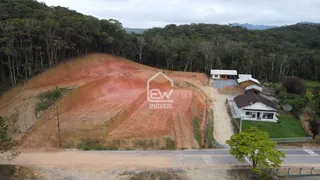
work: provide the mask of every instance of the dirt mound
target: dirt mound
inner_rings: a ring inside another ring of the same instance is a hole
[[[19,115],[19,119],[17,123],[23,133],[32,126],[32,128],[24,134],[22,147],[29,148],[50,148],[57,147],[57,142],[56,105],[59,109],[62,146],[75,146],[85,139],[96,139],[107,142],[117,139],[155,139],[160,138],[161,142],[165,142],[164,138],[171,137],[176,140],[176,147],[196,147],[196,142],[193,136],[192,120],[195,115],[201,120],[203,116],[205,101],[194,86],[185,86],[179,87],[175,86],[170,97],[173,101],[171,109],[151,109],[147,97],[147,81],[161,70],[143,65],[118,57],[102,54],[94,54],[67,61],[39,75],[22,86],[5,93],[0,99],[0,115],[7,116],[16,111]],[[72,91],[63,97],[50,108],[44,111],[44,115],[38,118],[33,114],[37,101],[38,94],[55,87],[73,87]],[[205,74],[195,73],[164,71],[164,74],[175,81],[187,81],[198,86],[207,84],[208,78]],[[169,91],[172,87],[167,78],[158,77],[149,83],[150,87],[163,91]],[[178,128],[174,127],[178,123]]]
[[[86,83],[105,76],[120,77],[135,76],[135,74],[139,74],[140,71],[148,70],[149,71],[154,71],[155,69],[118,57],[113,56],[104,54],[95,54],[89,55],[83,57],[68,61],[64,63],[60,64],[56,67],[49,70],[41,74],[32,80],[28,82],[27,86],[31,88],[35,88],[47,86],[64,86],[77,85],[80,83]]]

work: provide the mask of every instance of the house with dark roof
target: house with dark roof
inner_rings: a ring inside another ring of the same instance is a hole
[[[245,88],[246,93],[248,91],[249,91],[253,92],[257,94],[263,93],[262,92],[262,87],[256,85],[252,85]]]
[[[256,93],[248,91],[246,91],[245,94],[237,96],[232,100],[229,99],[228,101],[233,118],[242,118],[248,120],[266,121],[273,122],[277,122],[277,116],[276,118],[277,109],[276,105],[271,101],[261,96]]]

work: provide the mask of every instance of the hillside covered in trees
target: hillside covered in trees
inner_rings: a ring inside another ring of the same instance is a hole
[[[120,22],[112,19],[106,20],[100,20],[94,17],[81,14],[63,7],[49,7],[34,0],[22,0],[16,1],[0,0],[0,81],[1,87],[8,83],[12,86],[25,81],[29,78],[57,64],[62,61],[77,56],[93,52],[102,52],[120,56],[151,66],[172,70],[204,72],[208,74],[211,68],[237,69],[241,73],[252,73],[254,77],[264,81],[279,82],[289,75],[294,75],[304,79],[320,80],[320,24],[300,24],[259,31],[224,25],[205,24],[177,25],[168,25],[163,28],[155,28],[149,29],[140,35],[126,33]]]

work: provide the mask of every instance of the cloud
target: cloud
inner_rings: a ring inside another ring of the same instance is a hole
[[[49,5],[58,6],[64,6],[82,13],[104,19],[116,19],[120,21],[124,27],[136,27],[141,28],[162,27],[168,24],[212,23],[218,24],[239,23],[263,24],[268,25],[279,25],[292,24],[303,21],[319,22],[318,12],[320,12],[320,1],[316,0],[270,0],[266,1],[248,0],[152,0],[148,1],[142,0],[39,0]]]

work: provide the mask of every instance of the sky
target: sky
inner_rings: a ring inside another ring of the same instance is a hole
[[[101,19],[115,19],[121,22],[123,27],[140,28],[163,27],[168,24],[212,23],[216,24],[245,23],[262,25],[285,25],[294,24],[298,22],[320,22],[320,0],[38,0],[50,6],[63,6],[87,15],[91,15]]]

